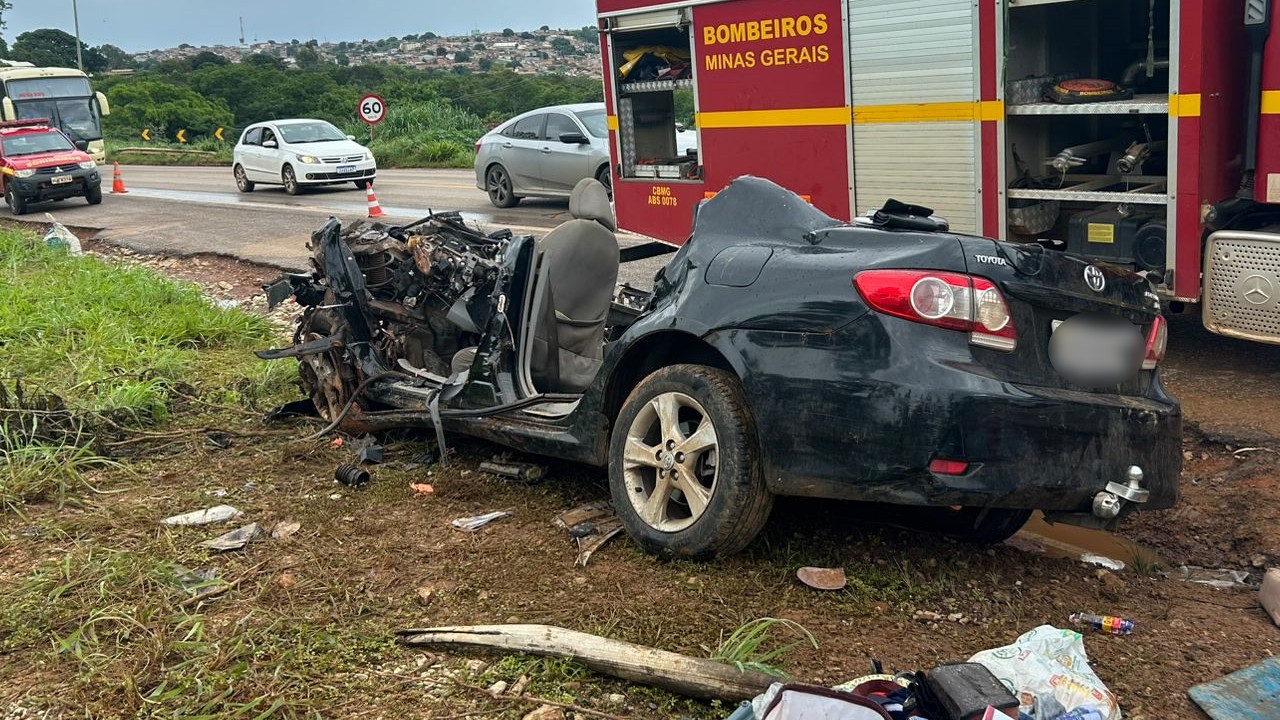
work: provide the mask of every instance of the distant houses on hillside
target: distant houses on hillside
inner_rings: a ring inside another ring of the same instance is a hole
[[[133,58],[142,65],[193,56],[207,51],[232,62],[239,62],[248,55],[261,53],[276,58],[288,67],[299,64],[299,51],[308,47],[316,54],[304,53],[304,61],[347,65],[378,64],[399,65],[427,69],[465,68],[470,71],[486,71],[492,68],[505,67],[522,74],[556,74],[593,77],[601,76],[599,50],[593,28],[585,27],[579,30],[543,30],[518,32],[508,30],[484,33],[476,31],[464,36],[439,37],[431,33],[401,38],[320,43],[314,40],[268,41],[242,45],[219,45],[199,47],[186,44],[173,48],[134,53]]]

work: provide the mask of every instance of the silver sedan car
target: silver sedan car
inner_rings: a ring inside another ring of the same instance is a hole
[[[545,107],[525,113],[509,120],[483,136],[476,144],[476,187],[486,191],[492,204],[500,208],[514,207],[524,197],[568,197],[576,183],[585,178],[596,178],[609,189],[611,185],[605,106],[603,102]]]

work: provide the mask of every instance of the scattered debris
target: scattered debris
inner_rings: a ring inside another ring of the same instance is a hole
[[[214,446],[221,449],[229,449],[233,444],[233,437],[228,433],[220,431],[211,430],[205,432],[205,438]]]
[[[605,700],[610,704],[615,705],[622,705],[626,700],[625,695],[618,693],[610,693]]]
[[[541,705],[536,709],[523,716],[522,720],[564,720],[566,716],[562,708],[550,705]]]
[[[328,448],[335,449],[343,447],[344,443],[344,439],[341,437],[336,437],[329,443]]]
[[[384,447],[377,445],[361,448],[357,453],[357,461],[362,464],[377,464],[382,463],[385,457],[385,451]]]
[[[509,692],[511,695],[518,696],[523,695],[531,681],[530,677],[526,675],[521,675],[514,684],[510,687]]]
[[[296,586],[297,582],[296,576],[290,572],[283,572],[276,580],[277,585],[286,590]]]
[[[250,542],[258,538],[264,533],[258,522],[254,522],[226,533],[216,538],[199,543],[200,546],[219,552],[241,549]]]
[[[1127,566],[1123,561],[1114,559],[1095,553],[1084,553],[1079,557],[1082,562],[1099,566],[1110,570],[1117,571],[1122,570]]]
[[[1258,452],[1264,452],[1275,453],[1276,451],[1267,447],[1245,447],[1235,450],[1232,454],[1238,457],[1245,453]]]
[[[333,493],[328,496],[330,500],[336,501],[342,499],[342,493]]]
[[[1276,700],[1280,687],[1280,658],[1270,657],[1252,666],[1245,668],[1220,679],[1191,687],[1188,693],[1192,700],[1208,715],[1215,720],[1239,720],[1243,718],[1254,718],[1260,720],[1276,717]]]
[[[414,491],[415,496],[422,497],[434,493],[434,489],[431,484],[419,483],[409,483],[409,487]]]
[[[458,518],[452,521],[451,525],[456,528],[469,532],[473,532],[492,522],[502,518],[509,517],[512,513],[504,511],[495,511],[486,514],[470,517]]]
[[[417,588],[416,593],[421,602],[425,605],[429,604],[434,599],[435,593],[435,588],[428,586],[421,586]]]
[[[364,469],[352,464],[342,464],[335,469],[334,476],[337,481],[342,484],[351,487],[362,487],[367,485],[371,480],[370,474]]]
[[[301,523],[296,521],[280,521],[275,524],[270,534],[272,539],[281,540],[289,537],[298,532],[301,527]]]
[[[819,590],[830,591],[836,591],[845,588],[847,584],[847,577],[843,568],[800,567],[797,571],[797,578],[808,587]]]
[[[296,400],[274,408],[265,415],[264,421],[269,423],[276,422],[295,417],[313,417],[318,414],[312,399],[307,398],[300,400]]]
[[[1013,685],[1014,694],[1020,699],[1020,712],[1035,713],[1035,717],[1056,718],[1075,708],[1091,708],[1100,712],[1104,720],[1118,720],[1121,716],[1117,699],[1090,668],[1081,635],[1075,631],[1042,625],[1023,634],[1011,645],[977,653],[968,660],[985,665],[994,675]]]
[[[471,659],[467,661],[466,666],[472,675],[482,675],[490,666],[489,662],[479,659]]]
[[[612,506],[607,501],[594,501],[576,507],[562,513],[553,520],[554,524],[567,531],[569,535],[577,544],[579,552],[574,565],[585,567],[593,553],[614,538],[621,534],[623,530],[622,522],[614,513]]]
[[[168,526],[199,526],[223,522],[242,517],[242,513],[234,507],[229,505],[219,505],[207,509],[192,511],[169,517],[161,520],[161,524]]]
[[[70,255],[83,255],[82,245],[78,237],[65,226],[55,220],[51,213],[44,213],[50,225],[43,238],[46,245],[50,247],[66,249]]]
[[[1260,603],[1276,624],[1280,626],[1280,569],[1272,568],[1265,573],[1259,595]]]
[[[495,682],[486,689],[492,695],[496,697],[502,695],[506,692],[508,685],[505,681],[500,680]]]
[[[185,591],[195,597],[206,595],[216,588],[221,582],[217,575],[217,570],[213,568],[189,569],[181,565],[173,565],[173,576]]]
[[[1184,565],[1179,567],[1172,573],[1174,577],[1183,581],[1206,585],[1220,589],[1242,589],[1250,587],[1247,583],[1248,572],[1226,569],[1212,569],[1195,566]]]
[[[439,645],[460,647],[491,648],[540,656],[572,658],[590,669],[629,681],[643,683],[695,698],[736,702],[754,697],[767,689],[776,680],[771,675],[753,670],[745,670],[729,665],[547,625],[482,625],[402,630],[397,635],[401,643],[410,647]]]
[[[217,489],[205,491],[205,495],[208,496],[219,498],[225,497],[228,493],[226,489],[221,488],[217,488]]]
[[[508,478],[524,483],[536,483],[545,477],[545,470],[540,466],[528,463],[504,461],[495,458],[490,462],[482,462],[479,467],[480,471]]]
[[[1132,633],[1135,627],[1133,621],[1114,616],[1103,616],[1084,613],[1073,613],[1068,617],[1071,623],[1088,627],[1096,631],[1113,635],[1127,635]]]

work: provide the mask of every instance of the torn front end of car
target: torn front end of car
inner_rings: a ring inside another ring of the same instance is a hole
[[[310,244],[312,273],[284,275],[266,287],[270,308],[292,297],[304,308],[295,330],[294,347],[258,353],[264,359],[297,358],[302,381],[321,417],[344,430],[365,432],[394,427],[430,425],[443,400],[452,408],[489,408],[512,400],[515,392],[500,381],[499,364],[515,345],[509,315],[519,312],[521,279],[519,257],[533,252],[533,239],[504,230],[486,236],[468,227],[456,213],[434,214],[412,225],[394,227],[357,221],[344,229],[335,218],[314,233]]]

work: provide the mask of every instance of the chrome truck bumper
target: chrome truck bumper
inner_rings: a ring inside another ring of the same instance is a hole
[[[1272,344],[1280,344],[1280,225],[1258,231],[1217,231],[1209,237],[1205,253],[1203,321],[1206,328],[1218,334]]]

